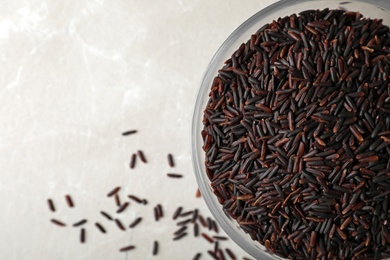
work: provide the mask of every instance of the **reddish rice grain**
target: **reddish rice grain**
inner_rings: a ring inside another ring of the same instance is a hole
[[[216,260],[220,260],[218,256],[214,251],[210,250],[207,251],[210,256],[214,259]]]
[[[119,229],[121,229],[123,231],[127,230],[126,229],[122,223],[119,219],[114,219],[115,222]]]
[[[214,243],[214,241],[211,237],[204,233],[201,233],[201,236],[205,239],[210,243]]]
[[[115,202],[118,207],[121,207],[121,202],[120,198],[118,194],[115,194],[115,198],[114,196],[115,200]]]
[[[121,252],[125,252],[135,249],[135,246],[134,245],[131,245],[124,247],[118,250]]]
[[[142,150],[138,150],[138,155],[140,158],[142,162],[147,163],[147,160]]]
[[[51,219],[51,222],[57,225],[58,226],[60,226],[63,227],[67,225],[61,221],[55,219]]]
[[[217,253],[218,259],[223,260],[225,260],[226,259],[224,254],[222,250],[223,249],[218,249]]]
[[[180,213],[180,215],[178,216],[183,217],[189,216],[194,214],[194,210],[189,210],[191,211],[188,211]]]
[[[107,197],[109,197],[113,196],[117,194],[121,188],[122,187],[118,186],[116,187],[111,191],[107,194]]]
[[[201,197],[201,193],[199,189],[200,188],[197,188],[196,195],[195,194],[196,198],[200,198]]]
[[[203,217],[204,216],[198,215],[198,218],[202,226],[206,228],[207,226],[208,228],[208,225],[206,221]]]
[[[65,195],[65,198],[67,203],[69,207],[74,207],[74,204],[72,199],[70,195]]]

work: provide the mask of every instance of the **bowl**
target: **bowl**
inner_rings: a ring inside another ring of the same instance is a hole
[[[342,8],[349,11],[358,11],[368,18],[382,18],[385,25],[390,25],[390,1],[385,0],[304,0],[283,0],[275,3],[258,12],[243,23],[226,39],[209,63],[202,80],[196,101],[192,122],[191,143],[193,164],[196,177],[202,196],[215,219],[231,239],[250,255],[256,259],[268,260],[269,259],[282,259],[282,258],[270,252],[257,241],[252,240],[249,235],[243,231],[235,220],[225,214],[220,203],[214,194],[205,170],[204,164],[205,154],[202,148],[203,144],[201,133],[203,126],[203,112],[205,108],[209,97],[208,96],[212,82],[218,71],[235,50],[237,50],[241,43],[245,42],[263,25],[279,18],[310,9],[323,9],[328,8],[333,9]]]

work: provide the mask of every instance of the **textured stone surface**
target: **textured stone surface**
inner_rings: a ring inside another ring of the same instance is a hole
[[[0,163],[1,167],[0,180],[1,212],[0,259],[152,259],[153,236],[160,242],[159,259],[191,259],[196,252],[211,249],[205,240],[189,238],[178,242],[171,241],[172,233],[176,228],[170,217],[177,206],[189,204],[188,210],[198,206],[206,217],[210,215],[202,199],[195,199],[196,185],[190,157],[190,128],[192,111],[201,78],[210,59],[227,36],[248,17],[275,1],[261,0],[244,3],[230,0],[206,1],[140,1],[103,1],[72,0],[68,1],[14,1],[4,0],[0,12]],[[99,210],[114,212],[115,208],[113,201],[106,197],[107,192],[117,185],[122,185],[121,196],[135,194],[149,198],[149,208],[131,204],[122,218],[127,224],[139,215],[144,217],[144,221],[131,232],[123,232],[100,216]],[[71,227],[60,228],[50,223],[49,218],[58,218],[70,224],[84,218],[88,219],[86,244],[79,244],[79,230]],[[138,162],[135,171],[128,168],[130,155],[142,148],[149,161],[148,165]],[[165,174],[170,171],[166,156],[171,152],[177,161],[175,171],[185,175],[184,179],[168,179]],[[154,222],[152,206],[162,202],[167,216],[158,223]],[[127,255],[118,252],[119,247],[134,243],[138,248]],[[93,225],[96,220],[100,222],[109,230],[106,235],[101,235]],[[64,198],[64,194],[72,194],[76,208],[68,209]],[[51,214],[45,201],[52,197],[58,211]],[[223,242],[239,255],[245,255],[233,242]],[[137,135],[122,137],[121,132],[137,128]]]

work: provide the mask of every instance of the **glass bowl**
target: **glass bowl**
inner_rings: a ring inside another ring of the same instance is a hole
[[[366,17],[373,18],[382,18],[385,25],[390,25],[390,0],[283,0],[269,6],[252,16],[236,29],[225,41],[211,60],[204,75],[197,97],[193,116],[191,138],[193,164],[197,180],[202,196],[215,219],[231,239],[250,255],[256,259],[267,260],[282,258],[273,254],[257,241],[254,241],[241,229],[236,221],[225,214],[212,189],[204,167],[205,154],[202,148],[203,144],[201,133],[203,126],[202,120],[204,110],[208,101],[211,84],[218,71],[235,50],[239,48],[240,44],[245,42],[263,25],[279,18],[310,9],[323,9],[328,8],[332,9],[341,8],[351,11],[358,11]]]

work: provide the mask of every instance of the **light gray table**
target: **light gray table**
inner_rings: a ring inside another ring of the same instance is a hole
[[[0,218],[0,259],[191,259],[197,251],[205,252],[212,247],[204,239],[189,237],[177,242],[172,242],[172,233],[177,229],[171,217],[177,206],[189,205],[187,209],[199,208],[204,216],[211,216],[202,199],[195,198],[196,184],[191,162],[189,137],[192,111],[201,78],[208,63],[225,38],[248,17],[275,1],[263,0],[244,2],[227,0],[209,1],[134,1],[75,0],[69,1],[16,1],[4,0],[0,12],[0,163],[1,167],[0,180],[1,211]],[[139,215],[145,218],[135,230],[122,232],[101,217],[99,210],[115,211],[114,201],[105,195],[114,187],[122,186],[121,195],[134,194],[148,198],[149,204],[146,208],[132,203],[120,218],[129,223]],[[50,223],[50,218],[58,218],[70,224],[83,218],[87,219],[87,243],[79,244],[79,230],[72,227],[61,228]],[[139,162],[133,171],[128,166],[130,155],[142,148],[148,160],[147,165]],[[156,223],[153,216],[153,206],[160,202],[165,210],[165,217]],[[118,253],[119,248],[133,243],[138,248],[128,254]],[[176,158],[176,169],[169,169],[166,157],[171,152]],[[157,258],[151,254],[153,240],[160,241],[160,252]],[[245,255],[233,242],[223,242],[223,247],[230,247],[241,257]],[[104,236],[93,226],[97,220],[106,226],[108,233]],[[71,194],[76,206],[71,209],[66,207],[64,194]],[[184,179],[168,179],[165,174],[170,171],[183,173]],[[55,213],[49,212],[46,201],[53,198],[57,208]],[[122,137],[121,132],[137,128],[137,135]],[[204,259],[210,258],[203,252]]]

